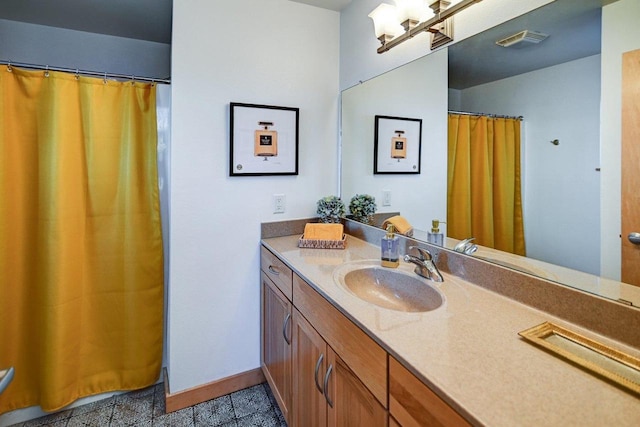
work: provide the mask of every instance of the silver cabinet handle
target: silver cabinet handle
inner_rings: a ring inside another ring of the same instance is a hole
[[[628,235],[628,239],[632,244],[636,245],[640,245],[640,232],[632,232]]]
[[[325,399],[330,407],[333,408],[333,403],[329,397],[328,394],[328,384],[329,378],[333,368],[333,365],[330,365],[325,375],[324,380],[324,393]]]
[[[290,340],[287,336],[286,332],[288,324],[290,321],[291,317],[291,313],[288,313],[284,321],[283,325],[283,329],[282,331],[284,339],[287,344],[287,345],[291,345],[291,341]]]
[[[280,273],[277,269],[277,268],[272,265],[269,265],[268,269],[272,274],[279,275]]]
[[[321,394],[325,394],[324,393],[319,383],[318,378],[318,374],[320,366],[324,357],[324,354],[321,354],[318,359],[315,368],[314,378],[316,387]]]

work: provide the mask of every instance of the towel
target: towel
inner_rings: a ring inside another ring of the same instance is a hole
[[[397,232],[408,237],[413,237],[413,228],[405,218],[399,215],[396,215],[385,220],[382,225],[382,228],[386,230],[388,224],[393,224]]]
[[[325,223],[309,223],[305,225],[304,234],[304,239],[313,240],[342,240],[343,234],[343,224]]]

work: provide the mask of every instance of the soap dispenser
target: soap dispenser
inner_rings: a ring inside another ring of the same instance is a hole
[[[381,264],[383,267],[394,268],[399,267],[399,238],[395,234],[395,228],[393,224],[388,224],[386,231],[386,235],[382,238],[381,245]]]
[[[436,245],[443,246],[444,239],[444,235],[440,232],[439,227],[440,221],[435,218],[432,222],[432,226],[431,231],[427,233],[427,241]]]

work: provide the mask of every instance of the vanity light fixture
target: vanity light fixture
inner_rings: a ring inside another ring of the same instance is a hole
[[[374,22],[375,33],[382,45],[377,49],[377,53],[383,53],[424,31],[431,33],[431,50],[453,41],[453,22],[452,17],[457,13],[482,0],[462,0],[451,6],[451,0],[430,0],[431,13],[425,6],[427,0],[394,0],[395,6],[386,3],[382,3],[368,15]],[[397,35],[399,30],[401,34]]]
[[[426,9],[424,6],[425,0],[395,0],[398,20],[404,29],[404,31],[408,31],[418,25],[421,21],[425,21],[429,17]]]
[[[375,37],[379,39],[383,46],[395,37],[396,33],[402,30],[397,21],[397,12],[394,6],[384,3],[382,3],[368,15],[374,22]]]

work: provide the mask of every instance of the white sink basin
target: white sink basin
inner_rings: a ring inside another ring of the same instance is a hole
[[[388,309],[405,312],[426,312],[434,310],[442,306],[444,299],[442,295],[437,289],[415,274],[393,269],[381,267],[373,262],[367,263],[347,263],[337,268],[334,273],[334,280],[345,289],[359,298],[372,304]]]

